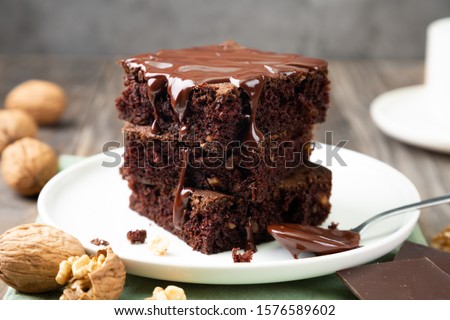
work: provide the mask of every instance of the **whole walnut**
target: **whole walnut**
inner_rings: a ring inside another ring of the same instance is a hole
[[[34,138],[23,138],[11,144],[3,151],[1,165],[1,171],[7,185],[19,193],[26,196],[30,196],[38,194],[46,183],[57,173],[58,167],[58,162],[56,154],[50,146]]]
[[[5,100],[5,107],[8,109],[18,109],[26,111],[34,118],[39,125],[50,125],[59,120],[65,109],[66,105],[66,96],[63,89],[58,85],[49,81],[39,80],[28,80],[18,85],[10,91]]]
[[[11,143],[21,138],[26,137],[35,137],[37,133],[37,125],[35,121],[29,114],[24,111],[20,110],[0,110],[0,155],[6,147]]]
[[[0,236],[0,280],[19,291],[30,293],[44,292],[56,289],[62,286],[54,279],[58,273],[60,262],[72,256],[82,256],[85,252],[84,247],[77,239],[63,231],[49,225],[43,224],[33,223],[18,226],[8,230]]]

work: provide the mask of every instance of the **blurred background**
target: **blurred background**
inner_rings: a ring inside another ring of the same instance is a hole
[[[214,43],[232,39],[246,46],[275,51],[294,52],[326,58],[347,59],[374,58],[401,58],[414,59],[423,58],[426,26],[432,21],[450,15],[450,0],[231,0],[211,1],[189,0],[37,0],[0,0],[0,53],[44,53],[88,55],[125,55],[167,48],[173,48]]]

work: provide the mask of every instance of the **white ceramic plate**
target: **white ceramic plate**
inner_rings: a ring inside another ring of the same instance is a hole
[[[450,122],[445,122],[441,120],[437,120],[432,113],[430,104],[426,94],[426,87],[422,85],[401,88],[384,93],[377,97],[371,104],[371,115],[376,125],[386,134],[396,139],[409,144],[439,152],[450,153]]]
[[[128,208],[129,191],[126,182],[121,179],[117,168],[108,168],[101,165],[103,161],[111,162],[112,157],[100,154],[82,161],[56,175],[44,188],[38,199],[38,208],[40,216],[45,223],[51,224],[77,237],[91,254],[99,248],[89,243],[93,238],[100,238],[109,241],[112,248],[123,260],[129,273],[142,276],[173,281],[214,284],[248,284],[278,282],[316,277],[371,261],[389,252],[406,239],[412,231],[419,216],[418,211],[386,219],[374,224],[362,234],[362,247],[350,251],[318,257],[311,256],[296,260],[285,250],[275,242],[259,245],[251,263],[233,263],[230,251],[213,255],[205,255],[194,251],[183,242]],[[349,150],[341,149],[338,153],[347,165],[343,166],[334,160],[328,165],[333,171],[332,213],[323,225],[328,225],[331,221],[338,222],[340,229],[351,228],[377,213],[391,208],[421,200],[414,185],[405,176],[382,162],[361,154]],[[131,245],[126,237],[127,231],[146,228],[149,238],[157,234],[162,234],[169,238],[170,244],[167,256],[154,256],[149,249],[147,243],[140,245]],[[325,162],[331,146],[324,146],[314,152],[313,158]],[[121,154],[122,149],[115,151]]]

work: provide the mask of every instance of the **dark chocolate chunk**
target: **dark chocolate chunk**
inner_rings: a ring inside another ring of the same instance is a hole
[[[398,260],[390,262],[365,265],[339,271],[336,273],[359,299],[376,300],[427,300],[450,299],[450,276],[443,271],[427,258],[418,258],[420,259]]]
[[[450,253],[439,250],[426,246],[414,243],[409,241],[405,241],[396,255],[394,260],[402,260],[420,258],[426,257],[432,261],[440,268],[445,272],[450,275]]]

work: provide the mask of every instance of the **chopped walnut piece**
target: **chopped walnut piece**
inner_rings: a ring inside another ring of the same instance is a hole
[[[165,290],[161,287],[156,287],[153,292],[152,296],[145,299],[146,300],[185,300],[187,299],[184,291],[182,288],[172,285],[168,285]]]
[[[59,271],[55,279],[59,284],[64,285],[73,277],[79,280],[84,278],[87,274],[92,272],[102,266],[105,260],[105,254],[100,254],[90,258],[86,253],[80,257],[76,256],[70,257],[60,263]]]
[[[145,242],[147,235],[147,234],[146,230],[142,230],[144,229],[140,230],[128,231],[127,236],[128,240],[130,240],[131,244],[141,243],[141,244]]]
[[[149,244],[150,249],[151,249],[154,254],[159,256],[163,256],[166,254],[169,244],[169,243],[168,239],[160,235],[156,235],[156,236],[152,238]]]
[[[234,262],[237,263],[248,263],[252,261],[254,251],[250,250],[247,250],[243,253],[239,253],[240,248],[233,248],[232,251],[232,257]]]
[[[59,266],[59,271],[55,279],[58,284],[63,285],[67,283],[72,276],[72,266],[75,260],[79,259],[81,257],[77,256],[71,256],[66,260],[62,261]]]
[[[432,246],[437,249],[444,250],[442,251],[450,252],[450,225],[443,230],[432,238]]]

